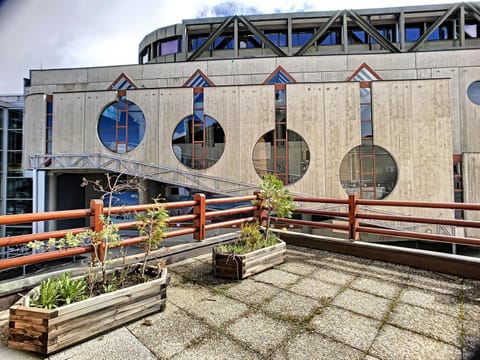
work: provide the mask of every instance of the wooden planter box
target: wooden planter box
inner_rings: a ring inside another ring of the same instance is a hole
[[[50,310],[20,305],[24,300],[22,299],[10,308],[8,336],[8,347],[31,351],[43,354],[49,354],[85,340],[100,333],[107,331],[152,313],[164,310],[166,304],[167,270],[163,270],[160,278],[74,303]]]
[[[215,247],[212,250],[212,259],[214,274],[221,277],[236,279],[244,279],[250,276],[282,263],[285,259],[286,249],[286,244],[282,240],[278,240],[278,244],[264,248],[242,255],[229,255],[218,253]]]

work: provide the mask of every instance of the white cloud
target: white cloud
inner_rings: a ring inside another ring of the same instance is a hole
[[[73,1],[57,0],[9,0],[0,2],[0,42],[2,49],[0,59],[0,94],[22,92],[23,77],[29,77],[29,69],[98,66],[137,63],[138,45],[145,35],[158,28],[201,16],[214,16],[216,11],[228,9],[224,6],[237,6],[230,9],[249,12],[256,9],[261,13],[288,12],[307,10],[322,11],[344,9],[418,5],[420,1],[408,0],[365,0],[361,3],[351,0],[338,0],[333,2],[304,0],[293,2],[289,0],[242,0],[238,1],[206,0],[199,1],[193,0],[160,1],[156,0],[77,0]],[[422,1],[422,3],[447,3],[451,1]],[[221,3],[224,7],[213,8]]]

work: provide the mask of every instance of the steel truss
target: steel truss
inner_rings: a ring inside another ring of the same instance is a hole
[[[204,174],[197,170],[186,170],[174,168],[156,164],[146,163],[118,156],[103,154],[49,154],[47,155],[33,155],[29,156],[29,168],[33,170],[53,171],[58,170],[101,170],[115,172],[179,186],[184,187],[197,189],[202,191],[211,192],[228,196],[250,194],[256,189],[257,185],[219,177]]]

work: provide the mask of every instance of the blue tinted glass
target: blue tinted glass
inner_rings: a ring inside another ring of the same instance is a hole
[[[416,41],[420,36],[420,28],[416,27],[414,28],[409,28],[405,29],[406,37],[406,41],[411,42]]]
[[[204,103],[204,99],[203,92],[202,93],[198,93],[194,94],[194,108],[197,109],[203,108]]]
[[[370,122],[362,122],[361,125],[361,134],[362,138],[371,137],[373,136],[372,123]]]
[[[51,102],[47,102],[47,113],[51,113],[49,114],[53,113],[53,103]]]
[[[435,29],[433,33],[427,38],[427,41],[438,40],[440,39],[440,31],[438,27],[437,29]]]
[[[361,107],[361,119],[362,121],[367,120],[371,120],[372,118],[372,114],[371,105],[369,104],[362,104]]]
[[[118,102],[111,104],[105,109],[100,118],[98,124],[98,134],[103,145],[110,150],[115,152],[122,153],[132,150],[137,147],[142,140],[144,136],[146,128],[146,123],[144,115],[138,106],[132,102],[126,101],[124,97],[121,97]],[[125,111],[119,111],[121,106]],[[128,139],[128,146],[124,145]],[[116,121],[118,116],[119,122]]]

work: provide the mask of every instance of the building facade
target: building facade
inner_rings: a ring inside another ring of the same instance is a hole
[[[22,144],[23,112],[24,107],[23,96],[19,95],[6,95],[0,97],[0,182],[1,186],[0,191],[0,214],[19,214],[32,212],[33,198],[32,177],[25,175],[22,169]],[[32,229],[32,223],[9,226],[2,225],[0,228],[0,236],[3,237],[31,233]],[[0,252],[0,258],[13,256],[20,251],[26,251],[21,247],[1,247]]]
[[[45,207],[51,210],[84,205],[86,194],[72,195],[67,200],[62,194],[89,171],[94,177],[106,170],[143,178],[148,190],[142,196],[144,202],[157,191],[169,195],[186,188],[231,195],[250,194],[266,172],[274,172],[293,193],[321,197],[345,197],[347,192],[356,191],[361,198],[403,200],[480,202],[480,196],[476,190],[480,184],[480,137],[477,130],[480,113],[480,3],[459,3],[446,5],[369,10],[247,16],[190,20],[151,32],[140,44],[138,65],[31,71],[30,84],[25,89],[25,136],[24,167],[33,170],[34,183],[44,184]],[[409,210],[409,214],[453,218],[454,212],[432,209],[428,210]],[[457,217],[470,218],[470,214],[457,212]]]

